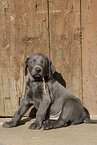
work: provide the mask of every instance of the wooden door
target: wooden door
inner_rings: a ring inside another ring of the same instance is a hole
[[[13,115],[19,106],[22,99],[24,95],[25,90],[25,86],[27,79],[24,75],[25,59],[33,53],[40,52],[50,57],[58,72],[61,73],[66,82],[67,88],[71,91],[82,100],[83,104],[87,107],[92,114],[97,114],[97,67],[97,33],[96,11],[97,4],[96,0],[92,1],[93,0],[59,0],[61,1],[55,0],[49,1],[41,0],[43,1],[37,0],[34,1],[30,0],[24,0],[20,1],[12,0],[2,0],[0,3],[0,116],[8,116]]]

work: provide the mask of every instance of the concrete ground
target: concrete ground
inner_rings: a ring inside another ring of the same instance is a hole
[[[11,128],[4,128],[3,129],[2,124],[6,121],[11,119],[4,119],[0,118],[0,145],[97,145],[97,124],[87,124],[73,125],[68,127],[58,128],[60,129],[46,130],[42,130],[44,129],[38,130],[29,130],[28,127],[33,120],[31,120],[27,122],[23,125],[17,127]],[[95,116],[92,116],[92,118],[95,118]],[[97,115],[96,118],[97,120]]]

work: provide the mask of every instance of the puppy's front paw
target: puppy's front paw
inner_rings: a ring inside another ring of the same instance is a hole
[[[17,126],[17,123],[13,122],[14,121],[11,121],[3,123],[3,125],[2,126],[6,128],[9,128]]]
[[[41,129],[41,128],[36,121],[33,123],[31,123],[30,127],[29,125],[29,129],[37,129],[37,130]]]

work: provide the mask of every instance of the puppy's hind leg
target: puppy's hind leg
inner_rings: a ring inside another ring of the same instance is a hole
[[[60,118],[61,119],[55,120],[49,120],[49,119],[45,121],[44,121],[43,125],[43,129],[46,130],[52,129],[59,128],[63,126],[67,126],[67,121],[64,120]]]
[[[49,119],[44,122],[43,127],[46,131],[48,129],[52,129],[55,128],[53,129],[58,128],[64,126],[68,126],[68,122],[70,121],[69,118],[68,108],[63,106],[62,112],[61,113],[58,119],[56,120]]]

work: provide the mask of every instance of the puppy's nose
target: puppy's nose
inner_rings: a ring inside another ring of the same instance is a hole
[[[35,69],[37,73],[41,72],[41,68],[37,67]]]

